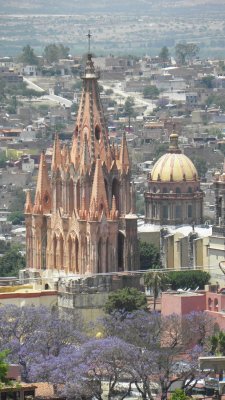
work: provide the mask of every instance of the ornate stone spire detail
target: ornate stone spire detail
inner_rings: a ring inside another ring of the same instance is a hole
[[[112,203],[112,208],[110,212],[110,218],[113,220],[117,219],[119,215],[119,213],[117,209],[116,208],[116,200],[114,195],[113,194]]]
[[[32,203],[30,190],[27,190],[26,193],[26,200],[24,210],[25,213],[30,214],[31,214],[33,210],[33,206]]]
[[[82,75],[83,82],[83,86],[81,98],[78,112],[73,144],[71,155],[72,161],[75,164],[81,155],[83,147],[83,143],[86,135],[90,154],[91,162],[95,161],[100,154],[101,160],[106,162],[106,157],[108,142],[109,141],[107,128],[104,116],[103,108],[101,103],[98,85],[99,74],[96,73],[92,59],[92,55],[88,52],[87,60],[83,76]]]
[[[100,158],[99,157],[96,161],[96,162],[92,191],[90,205],[90,214],[88,215],[95,215],[95,218],[99,219],[101,217],[103,210],[105,213],[107,217],[109,215],[109,211],[107,198],[104,179],[102,167],[102,163]]]
[[[77,163],[78,159],[77,161],[78,153],[78,139],[77,141],[78,130],[75,130],[72,143],[71,153],[70,155],[71,161],[74,165],[75,169],[77,168]]]
[[[62,159],[62,167],[65,169],[67,169],[69,166],[71,162],[70,157],[70,153],[68,147],[65,145],[64,145],[61,153]]]
[[[61,154],[61,150],[60,143],[59,139],[58,134],[55,134],[55,138],[54,142],[52,158],[52,168],[51,166],[52,171],[54,171],[61,166],[62,159]]]
[[[119,158],[121,170],[126,172],[130,169],[130,165],[128,149],[127,144],[125,132],[124,131],[123,135],[120,152]]]
[[[46,213],[50,212],[51,208],[50,186],[50,182],[49,182],[47,166],[44,151],[42,151],[40,159],[39,169],[37,182],[35,199],[34,210],[38,210],[37,209],[38,206],[42,212]]]
[[[108,171],[110,171],[112,163],[113,158],[112,155],[110,144],[111,143],[108,143],[106,157],[106,164]]]
[[[88,146],[87,135],[85,134],[84,136],[83,147],[80,162],[80,167],[81,173],[85,174],[89,170],[91,166],[91,162],[89,150]]]

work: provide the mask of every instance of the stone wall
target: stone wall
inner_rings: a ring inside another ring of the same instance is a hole
[[[86,322],[94,321],[98,318],[104,316],[104,307],[110,293],[110,292],[127,287],[134,287],[141,290],[143,287],[140,282],[140,275],[137,274],[133,276],[129,275],[97,275],[90,277],[86,277],[78,279],[69,279],[63,278],[58,280],[58,306],[66,311],[66,309],[73,309],[77,311]]]

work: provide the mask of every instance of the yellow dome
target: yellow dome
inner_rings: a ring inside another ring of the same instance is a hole
[[[197,171],[193,163],[188,157],[183,154],[179,153],[167,153],[161,157],[155,164],[152,170],[151,175],[151,179],[154,181],[160,180],[165,182],[168,181],[175,181],[177,182],[185,180],[190,180],[192,181],[198,179]]]

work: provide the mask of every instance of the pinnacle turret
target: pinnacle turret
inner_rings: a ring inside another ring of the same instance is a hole
[[[53,172],[54,171],[61,166],[62,159],[61,154],[61,150],[59,138],[57,133],[55,136],[55,137],[53,149],[52,160],[52,164],[51,168]]]
[[[51,208],[50,188],[50,184],[48,176],[48,172],[47,167],[45,155],[44,151],[42,151],[40,159],[39,169],[37,183],[35,199],[34,209],[37,209],[37,205],[43,212],[50,212]]]
[[[109,213],[109,211],[107,197],[104,179],[101,161],[99,157],[96,161],[96,163],[95,170],[93,183],[92,190],[90,205],[90,211],[91,213],[97,215],[100,217],[104,209],[104,211],[107,217]]]

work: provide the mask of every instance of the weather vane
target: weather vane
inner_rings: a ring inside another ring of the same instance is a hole
[[[90,48],[91,44],[90,41],[91,43],[91,38],[92,36],[90,30],[89,30],[87,35],[86,35],[88,38],[88,52],[90,55]]]

